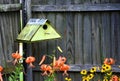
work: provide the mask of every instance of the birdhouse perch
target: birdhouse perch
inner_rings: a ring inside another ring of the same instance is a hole
[[[20,33],[17,38],[17,41],[24,42],[35,42],[45,40],[52,39],[61,38],[61,37],[52,26],[50,23],[51,22],[46,19],[30,19],[24,28]]]

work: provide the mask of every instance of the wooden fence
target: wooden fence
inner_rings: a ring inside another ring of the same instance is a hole
[[[23,2],[21,5],[17,0],[12,1],[2,0],[0,2],[1,3],[0,8],[0,45],[1,43],[0,50],[0,55],[1,55],[0,59],[0,64],[4,65],[3,62],[5,60],[11,60],[10,56],[12,52],[15,52],[18,48],[18,44],[15,40],[17,36],[20,31],[20,10],[23,10],[23,26],[25,25],[27,21],[31,18],[46,18],[51,21],[51,22],[55,27],[56,30],[61,34],[62,38],[62,39],[53,40],[45,41],[29,44],[25,44],[24,49],[25,57],[32,55],[36,57],[36,61],[35,64],[36,68],[32,69],[26,69],[27,73],[25,77],[25,81],[43,81],[43,76],[41,76],[41,72],[39,68],[38,64],[43,54],[49,54],[47,55],[53,54],[53,51],[56,50],[55,54],[57,57],[61,55],[67,57],[67,63],[71,65],[71,69],[69,71],[70,76],[72,79],[72,81],[81,81],[81,75],[79,74],[80,70],[85,69],[89,69],[93,66],[97,65],[101,65],[103,59],[107,57],[111,57],[115,59],[116,63],[114,67],[113,66],[114,72],[120,72],[119,66],[120,62],[120,58],[120,27],[120,1],[118,0],[22,0]],[[64,81],[64,77],[62,77],[62,73],[58,73],[58,81]],[[62,54],[55,48],[58,46],[62,47],[63,52]],[[50,63],[51,59],[47,59],[46,63]]]

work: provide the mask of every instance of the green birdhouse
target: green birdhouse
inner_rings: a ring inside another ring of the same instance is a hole
[[[17,41],[24,42],[33,42],[45,40],[52,39],[60,38],[61,37],[52,26],[50,23],[51,22],[46,19],[30,19],[24,28],[20,33],[17,38]]]

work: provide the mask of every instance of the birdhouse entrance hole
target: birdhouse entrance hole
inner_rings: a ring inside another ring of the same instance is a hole
[[[48,28],[47,25],[43,25],[43,29],[46,30]]]

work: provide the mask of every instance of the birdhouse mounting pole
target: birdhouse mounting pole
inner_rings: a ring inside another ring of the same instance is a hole
[[[23,26],[23,10],[20,10],[20,23],[21,27],[20,25],[20,30],[22,30]],[[19,44],[19,52],[22,57],[23,55],[23,43],[21,41]],[[20,72],[19,76],[20,74],[20,81],[23,81],[23,72]],[[23,4],[23,0],[20,0],[19,3],[22,4]],[[21,59],[20,62],[23,63],[23,59]]]

